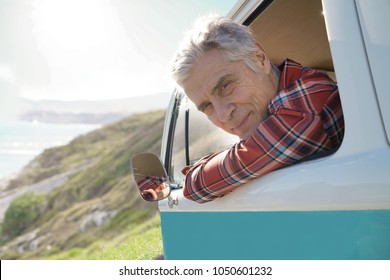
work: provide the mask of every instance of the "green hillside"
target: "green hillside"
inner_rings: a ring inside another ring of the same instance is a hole
[[[148,113],[135,115],[77,138],[67,145],[46,150],[32,161],[8,187],[15,191],[22,186],[41,183],[59,185],[45,195],[27,192],[12,202],[5,215],[2,227],[0,255],[1,259],[152,259],[163,253],[162,248],[159,214],[156,203],[148,203],[141,200],[131,178],[129,164],[131,156],[140,152],[152,152],[160,155],[161,141],[165,111],[157,111]]]

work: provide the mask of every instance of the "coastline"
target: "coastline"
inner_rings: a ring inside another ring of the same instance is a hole
[[[7,189],[8,183],[13,177],[4,178],[0,178],[0,182],[1,186],[0,191],[0,222],[3,220],[5,212],[12,201],[17,197],[21,195],[27,191],[31,191],[42,194],[44,193],[48,193],[66,183],[71,175],[75,173],[96,163],[97,158],[89,159],[65,172],[55,175],[33,184],[21,186],[11,189]],[[5,187],[3,189],[3,182],[5,183]]]
[[[12,179],[16,177],[16,175],[10,175],[8,176],[0,177],[0,192],[3,191],[5,191],[7,188],[9,183]]]
[[[101,124],[52,124],[37,122],[27,122],[18,120],[5,123],[0,123],[0,190],[6,188],[10,180],[16,177],[27,164],[46,149],[57,147],[64,145],[81,135],[88,133],[101,127]]]

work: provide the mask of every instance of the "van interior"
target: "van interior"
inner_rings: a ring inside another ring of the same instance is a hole
[[[274,64],[280,64],[285,58],[289,58],[305,66],[313,68],[320,69],[330,72],[334,72],[330,49],[325,24],[321,0],[265,0],[257,9],[254,14],[242,23],[250,27],[256,39],[263,47],[271,59]]]

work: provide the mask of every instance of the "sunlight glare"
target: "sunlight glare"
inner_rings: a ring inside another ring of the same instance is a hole
[[[150,70],[154,63],[137,50],[120,21],[117,11],[111,4],[109,0],[72,0],[64,1],[42,0],[32,0],[33,11],[32,15],[34,26],[34,32],[39,47],[46,59],[51,72],[51,85],[40,94],[47,98],[59,96],[63,98],[73,99],[78,97],[84,99],[102,99],[127,97],[136,93],[141,94],[145,84],[153,84],[152,79],[162,67],[157,65]],[[27,88],[24,95],[28,95]]]

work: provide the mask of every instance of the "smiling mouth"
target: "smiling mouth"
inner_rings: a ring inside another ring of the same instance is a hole
[[[238,130],[242,128],[247,122],[251,114],[251,112],[250,112],[237,127],[234,128],[234,130]]]

